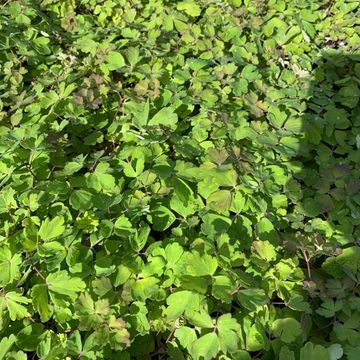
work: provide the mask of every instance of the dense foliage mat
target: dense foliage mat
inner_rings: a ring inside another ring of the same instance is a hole
[[[197,359],[359,360],[360,350],[360,55],[360,3],[356,0],[183,0],[61,0],[1,1],[0,23],[0,359],[18,360],[33,359]]]

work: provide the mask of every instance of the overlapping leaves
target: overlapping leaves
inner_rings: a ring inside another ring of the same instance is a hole
[[[92,1],[5,1],[0,16],[0,359],[142,359],[146,358],[201,359],[357,359],[359,348],[359,180],[360,119],[359,115],[359,3],[355,1],[192,1]]]

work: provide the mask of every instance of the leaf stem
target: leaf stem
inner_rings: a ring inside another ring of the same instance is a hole
[[[311,279],[312,281],[312,277],[310,263],[310,259],[307,254],[305,250],[305,249],[302,248],[301,251],[303,255],[304,259],[306,263],[308,276],[310,281]]]
[[[36,272],[42,279],[43,280],[46,282],[46,280],[44,276],[42,274],[36,267],[37,266],[33,266],[33,268]]]

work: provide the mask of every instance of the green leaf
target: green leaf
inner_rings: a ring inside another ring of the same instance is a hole
[[[168,245],[167,245],[165,249],[165,255],[167,263],[166,266],[169,268],[175,269],[179,264],[180,266],[182,262],[179,260],[181,260],[184,253],[184,249],[183,248],[180,244],[176,243],[172,243]]]
[[[202,336],[198,339],[192,344],[190,353],[194,360],[210,360],[216,358],[219,350],[218,345],[218,340],[217,335],[213,332],[207,334]]]
[[[17,203],[14,197],[16,193],[14,189],[10,188],[7,188],[0,191],[0,214],[7,213],[12,209],[18,208],[17,207]]]
[[[253,81],[260,78],[262,77],[258,71],[257,67],[251,64],[248,64],[242,69],[241,74],[242,78],[243,78],[249,81]]]
[[[256,225],[256,232],[260,240],[268,240],[272,242],[277,241],[278,241],[279,237],[279,236],[274,227],[274,226],[270,220],[266,218],[262,218]]]
[[[272,324],[272,330],[275,336],[280,338],[283,342],[288,343],[290,343],[294,341],[298,336],[302,334],[302,331],[300,323],[296,320],[292,318],[285,318],[283,319],[279,319],[275,320]]]
[[[93,195],[89,192],[85,190],[75,190],[70,196],[69,201],[70,205],[76,210],[89,210],[93,205]]]
[[[287,303],[287,306],[291,309],[298,311],[303,311],[308,313],[311,312],[309,303],[304,301],[304,297],[300,295],[295,295],[292,295]]]
[[[0,310],[1,308],[5,308],[8,310],[9,316],[12,321],[23,319],[24,317],[29,316],[29,313],[27,309],[23,304],[28,304],[32,301],[31,300],[14,291],[10,291],[0,297]]]
[[[21,255],[17,254],[13,255],[10,249],[3,245],[0,249],[0,287],[4,287],[9,284],[18,279],[20,275],[20,266],[22,262]]]
[[[228,303],[232,302],[233,298],[231,294],[235,287],[233,282],[228,276],[222,275],[218,275],[220,276],[213,276],[212,294],[215,298],[223,301],[227,303]]]
[[[272,223],[266,218],[262,218],[256,226],[257,233],[259,234],[259,238],[261,236],[265,237],[264,236],[274,230],[274,227]],[[261,240],[265,240],[267,239],[263,239]]]
[[[135,47],[128,47],[126,51],[126,56],[128,60],[132,67],[134,67],[140,60],[141,59],[140,54],[139,48]]]
[[[101,163],[96,167],[95,172],[88,174],[86,181],[87,186],[99,192],[101,191],[105,193],[110,193],[114,192],[115,186],[116,188],[115,178],[110,174],[105,173],[101,167]]]
[[[282,346],[282,347],[279,354],[279,360],[295,360],[295,356],[293,351],[292,351],[286,346]]]
[[[330,360],[330,358],[329,354],[325,348],[323,346],[319,345],[315,345],[311,342],[307,342],[301,349],[300,354],[300,360]]]
[[[181,11],[185,11],[185,13],[191,16],[196,17],[200,15],[201,13],[201,9],[199,5],[194,1],[190,0],[184,0],[186,1],[181,1],[177,3],[177,9]]]
[[[46,218],[44,222],[43,221],[41,225],[38,234],[41,238],[42,240],[47,241],[58,237],[62,235],[65,230],[64,222],[64,218],[60,216],[57,216],[52,219]]]
[[[237,292],[237,296],[242,306],[251,311],[256,311],[258,307],[261,307],[265,305],[268,301],[269,300],[265,293],[263,289],[242,289]]]
[[[183,180],[179,178],[175,177],[174,176],[173,181],[174,191],[180,200],[186,205],[193,199],[193,191],[189,185]]]
[[[197,339],[196,333],[194,329],[186,326],[183,326],[179,328],[174,332],[174,336],[178,341],[182,348],[186,349],[189,351],[191,348],[192,343]]]
[[[197,252],[192,252],[194,253],[189,254],[187,260],[187,270],[190,275],[195,276],[202,276],[213,275],[217,269],[218,265],[217,259],[207,254],[201,255]]]
[[[207,199],[207,205],[213,210],[220,213],[225,213],[230,209],[232,200],[232,196],[230,191],[228,190],[219,190],[209,195]]]
[[[171,319],[175,319],[179,317],[183,314],[185,310],[192,308],[196,303],[198,296],[194,293],[190,291],[184,290],[182,291],[178,291],[171,294],[167,297],[166,302],[168,306],[165,312],[166,317],[171,320]]]
[[[175,127],[178,120],[178,116],[177,115],[171,107],[165,107],[160,110],[149,120],[147,125],[150,126],[166,126],[171,128]]]
[[[230,211],[237,213],[235,214],[240,214],[244,208],[245,207],[246,199],[240,192],[236,192],[232,199],[231,205],[230,207]]]
[[[262,259],[264,259],[269,262],[272,261],[276,260],[277,254],[275,250],[275,247],[268,241],[254,241],[253,244],[253,248],[259,255]]]
[[[76,42],[76,47],[81,51],[85,53],[90,53],[95,54],[98,44],[97,42],[92,39],[90,35],[89,35],[79,38]]]
[[[140,150],[138,151],[133,153],[132,156],[131,162],[123,161],[119,161],[123,168],[124,173],[127,177],[134,178],[139,176],[144,170],[145,164],[145,160],[143,152]]]
[[[285,136],[280,139],[280,144],[278,148],[282,155],[286,157],[290,157],[294,156],[299,152],[300,148],[300,143],[298,139],[293,137],[287,136]]]
[[[285,129],[292,132],[296,134],[298,134],[302,132],[304,128],[304,120],[300,117],[301,118],[297,118],[293,117],[295,118],[289,118],[286,122],[284,126]]]
[[[131,274],[131,272],[127,266],[121,264],[117,267],[117,271],[115,280],[113,284],[116,287],[125,283],[129,278]]]
[[[329,360],[337,360],[342,358],[344,353],[343,349],[341,345],[336,343],[331,345],[327,348],[327,352],[329,353]]]
[[[64,296],[69,298],[73,301],[77,298],[77,293],[81,292],[85,289],[86,285],[80,278],[76,277],[72,277],[65,271],[63,270],[56,273],[49,274],[46,279],[46,282],[50,295],[53,299],[59,296]]]
[[[46,284],[38,284],[33,287],[31,292],[33,305],[35,309],[40,315],[40,316],[42,322],[46,322],[51,318],[52,314],[52,309],[50,305],[49,304],[49,299],[48,292]]]
[[[132,291],[133,297],[137,300],[144,301],[147,299],[152,297],[158,290],[159,286],[158,285],[159,281],[160,280],[154,277],[148,277],[146,278],[137,280],[132,287]]]
[[[230,355],[234,357],[232,358],[235,360],[251,360],[251,358],[248,352],[244,350],[239,350],[235,352]],[[229,359],[228,357],[227,359]]]
[[[261,325],[257,323],[255,323],[247,329],[246,330],[246,345],[247,345],[246,349],[249,351],[258,351],[265,348],[266,335]]]
[[[286,196],[281,194],[275,194],[272,198],[272,205],[276,208],[282,208],[282,207],[286,208],[288,204],[288,201]]]
[[[137,252],[141,251],[145,246],[149,236],[151,230],[150,226],[144,224],[140,224],[138,230],[135,232],[134,236],[129,237],[131,248]]]
[[[41,94],[41,106],[46,109],[53,105],[57,103],[59,99],[59,95],[54,91],[52,90],[48,92]]]
[[[201,229],[203,233],[213,239],[217,236],[223,233],[227,233],[232,223],[231,219],[227,218],[229,217],[222,216],[218,214],[213,214],[209,213],[202,217],[203,223],[201,226]]]
[[[106,56],[105,60],[107,69],[110,71],[118,70],[119,69],[125,66],[125,62],[124,58],[121,53],[114,51],[112,51]]]
[[[16,336],[12,334],[7,337],[3,337],[0,342],[0,360],[5,359],[5,355],[10,351],[13,345],[16,341]]]
[[[235,81],[233,85],[233,89],[235,96],[240,96],[247,93],[248,89],[248,81],[245,79],[240,79],[236,81]]]
[[[199,202],[194,200],[190,202],[184,202],[175,194],[171,197],[169,205],[171,209],[178,213],[179,214],[183,217],[186,218],[195,213],[197,209]]]
[[[223,353],[231,352],[230,353],[234,352],[240,348],[238,333],[241,331],[241,327],[234,318],[231,317],[231,314],[225,314],[220,316],[217,322],[218,336],[219,347]]]
[[[316,310],[317,313],[325,317],[330,318],[335,316],[336,312],[340,311],[341,310],[343,306],[343,301],[339,300],[334,301],[333,299],[325,299],[321,305],[321,307]]]
[[[161,205],[154,207],[151,211],[151,218],[153,226],[153,229],[157,231],[163,231],[167,229],[175,222],[176,218],[175,216],[169,209],[162,205]]]
[[[148,121],[150,108],[149,105],[149,99],[145,102],[134,102],[130,101],[125,103],[124,107],[130,111],[130,112],[133,116],[133,124],[139,129],[145,127]]]
[[[360,343],[360,110],[359,1],[193,0],[155,0],[3,1],[0,11],[0,352],[2,359],[82,360],[167,358],[177,360],[242,360],[359,359]],[[10,350],[6,344],[12,333],[17,338]]]
[[[213,320],[206,310],[200,308],[195,310],[191,309],[190,311],[190,309],[186,311],[186,317],[191,324],[197,327],[204,328],[213,328],[214,324]]]
[[[360,248],[356,246],[354,246],[343,249],[341,254],[335,257],[328,257],[322,265],[322,268],[328,273],[335,277],[340,278],[344,273],[347,269],[354,273],[358,272],[360,269]]]
[[[35,351],[38,345],[43,338],[44,336],[44,328],[42,324],[36,323],[30,323],[29,325],[25,325],[17,334],[17,339],[16,343],[17,347],[25,351]]]
[[[123,238],[127,238],[133,234],[134,230],[131,223],[126,216],[122,215],[116,221],[114,225],[114,231],[116,235]]]
[[[71,161],[66,164],[64,168],[64,174],[68,176],[73,174],[79,171],[83,166],[83,162],[81,161],[77,162],[75,161]]]
[[[286,113],[281,111],[278,107],[270,107],[269,109],[268,116],[267,114],[268,119],[273,126],[277,128],[281,128],[285,122],[287,118],[287,114]]]

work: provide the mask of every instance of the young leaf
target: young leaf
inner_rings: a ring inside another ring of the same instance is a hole
[[[8,310],[9,316],[12,321],[23,319],[24,317],[29,316],[29,313],[27,309],[23,304],[28,304],[32,301],[31,300],[14,291],[10,291],[0,297],[0,309],[5,308]]]
[[[2,246],[0,249],[0,287],[4,287],[20,277],[20,272],[19,272],[22,261],[21,255],[17,254],[13,255],[10,249],[6,246]]]
[[[5,359],[5,355],[9,352],[13,345],[16,341],[17,339],[15,335],[11,334],[7,337],[3,337],[0,342],[0,360]]]
[[[62,235],[65,230],[64,222],[64,218],[60,216],[57,216],[52,219],[46,218],[44,222],[43,221],[41,225],[38,234],[42,240],[47,241],[58,237]]]

